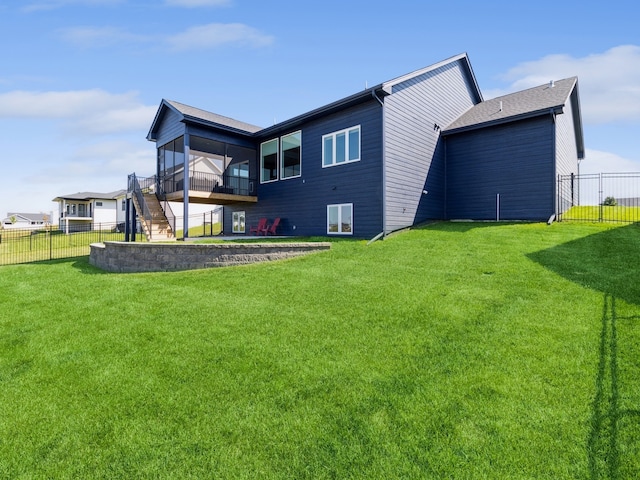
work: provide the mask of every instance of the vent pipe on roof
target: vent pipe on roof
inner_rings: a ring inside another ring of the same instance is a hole
[[[503,110],[503,103],[501,100],[499,106],[499,111],[502,112]]]
[[[556,85],[555,84],[554,80],[550,80],[549,84],[550,88],[552,88]]]

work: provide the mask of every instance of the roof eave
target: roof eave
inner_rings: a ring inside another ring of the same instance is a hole
[[[585,151],[583,127],[580,105],[578,85],[578,79],[576,79],[569,98],[572,107],[574,120],[574,128],[576,136],[576,144],[578,156],[579,159],[585,159]]]
[[[365,102],[377,98],[384,97],[392,93],[389,90],[385,89],[383,84],[380,84],[339,100],[284,121],[256,132],[252,135],[260,137],[267,136],[282,130],[288,130],[293,128],[315,118],[342,110]]]
[[[148,141],[153,141],[154,143],[157,139],[156,135],[157,131],[157,127],[166,109],[171,109],[180,116],[184,117],[181,112],[180,112],[168,102],[163,98],[152,123],[149,131],[146,137]]]
[[[193,124],[200,125],[208,127],[212,127],[218,130],[222,130],[231,133],[244,135],[249,137],[253,137],[254,133],[249,131],[214,122],[208,121],[201,118],[183,114],[182,122],[186,124]]]
[[[462,61],[473,88],[477,103],[483,102],[483,98],[467,53],[462,53],[423,68],[395,78],[382,84],[384,90],[391,93],[393,86],[397,85],[410,79],[437,69],[454,62],[458,61]]]
[[[489,121],[461,127],[449,129],[443,129],[441,135],[446,136],[479,129],[513,122],[536,117],[553,114],[564,114],[564,105],[560,105],[554,107],[533,111]]]

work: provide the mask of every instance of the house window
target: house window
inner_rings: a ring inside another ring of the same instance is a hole
[[[281,178],[284,179],[298,177],[301,175],[301,130],[281,137]]]
[[[126,211],[126,200],[123,199],[122,202],[121,210],[124,211]]]
[[[360,160],[360,125],[322,136],[322,148],[323,168],[351,162],[355,162]]]
[[[103,202],[96,201],[96,206],[99,207],[103,206]]]
[[[327,234],[347,234],[351,236],[353,228],[353,204],[339,204],[335,205],[327,205]]]
[[[237,211],[232,213],[232,233],[245,233],[245,211]]]
[[[261,176],[260,181],[263,183],[274,181],[278,179],[278,139],[274,139],[261,144],[260,153],[260,166]]]

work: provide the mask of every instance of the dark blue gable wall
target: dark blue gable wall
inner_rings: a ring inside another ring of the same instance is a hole
[[[256,225],[260,217],[267,217],[270,221],[279,216],[282,221],[278,234],[300,236],[327,235],[327,204],[353,203],[353,237],[370,238],[382,232],[382,107],[373,99],[368,102],[282,132],[277,137],[299,130],[302,131],[302,153],[301,176],[258,185],[258,204],[241,204],[225,206],[224,233],[231,234],[231,220],[233,211],[245,211],[248,235],[250,225]],[[322,169],[322,136],[337,131],[357,125],[361,126],[361,161]],[[259,154],[259,143],[276,138],[276,135],[259,139],[255,144]]]
[[[168,108],[164,114],[156,133],[156,147],[160,147],[184,134],[186,129],[185,124],[181,121],[181,117],[176,113]]]
[[[554,124],[551,116],[542,116],[531,119],[513,122],[505,125],[483,128],[446,137],[446,175],[447,179],[446,206],[446,218],[453,219],[496,220],[496,196],[500,193],[500,220],[522,220],[545,221],[554,213],[555,171],[555,147]]]

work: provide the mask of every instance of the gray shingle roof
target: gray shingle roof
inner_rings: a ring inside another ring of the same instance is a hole
[[[66,200],[77,200],[86,201],[94,199],[100,199],[111,200],[126,195],[126,190],[122,189],[115,191],[106,193],[90,192],[80,192],[72,194],[66,195],[62,195],[53,199],[53,201]]]
[[[156,141],[157,128],[166,108],[172,108],[186,120],[221,127],[250,135],[257,134],[262,136],[275,135],[278,131],[294,128],[312,119],[344,109],[375,97],[380,98],[392,93],[392,88],[400,83],[451,63],[460,62],[468,78],[472,90],[471,94],[479,101],[483,100],[466,52],[385,82],[323,106],[268,127],[263,128],[177,102],[163,99],[146,139]]]
[[[243,131],[251,133],[255,133],[263,128],[217,114],[190,106],[175,101],[167,100],[165,101],[169,104],[184,116],[193,119],[197,119]]]
[[[8,219],[13,216],[20,217],[26,220],[33,222],[42,222],[45,215],[49,218],[49,214],[43,213],[24,213],[12,212],[8,212],[6,219]]]
[[[460,62],[462,67],[466,74],[471,88],[471,93],[476,99],[476,101],[482,101],[482,96],[480,91],[468,57],[466,53],[462,53],[432,65],[414,71],[380,84],[365,89],[352,95],[284,121],[270,127],[267,127],[259,133],[264,136],[274,135],[279,131],[283,131],[294,128],[301,125],[305,122],[318,117],[324,116],[343,109],[374,98],[384,97],[393,93],[393,87],[403,82],[420,76],[428,72],[433,71],[445,65]]]
[[[475,105],[442,131],[443,134],[454,132],[505,121],[511,121],[518,117],[526,117],[548,112],[552,110],[558,111],[567,103],[577,81],[577,77],[571,77],[566,79],[555,81],[552,87],[550,83],[485,101]]]

